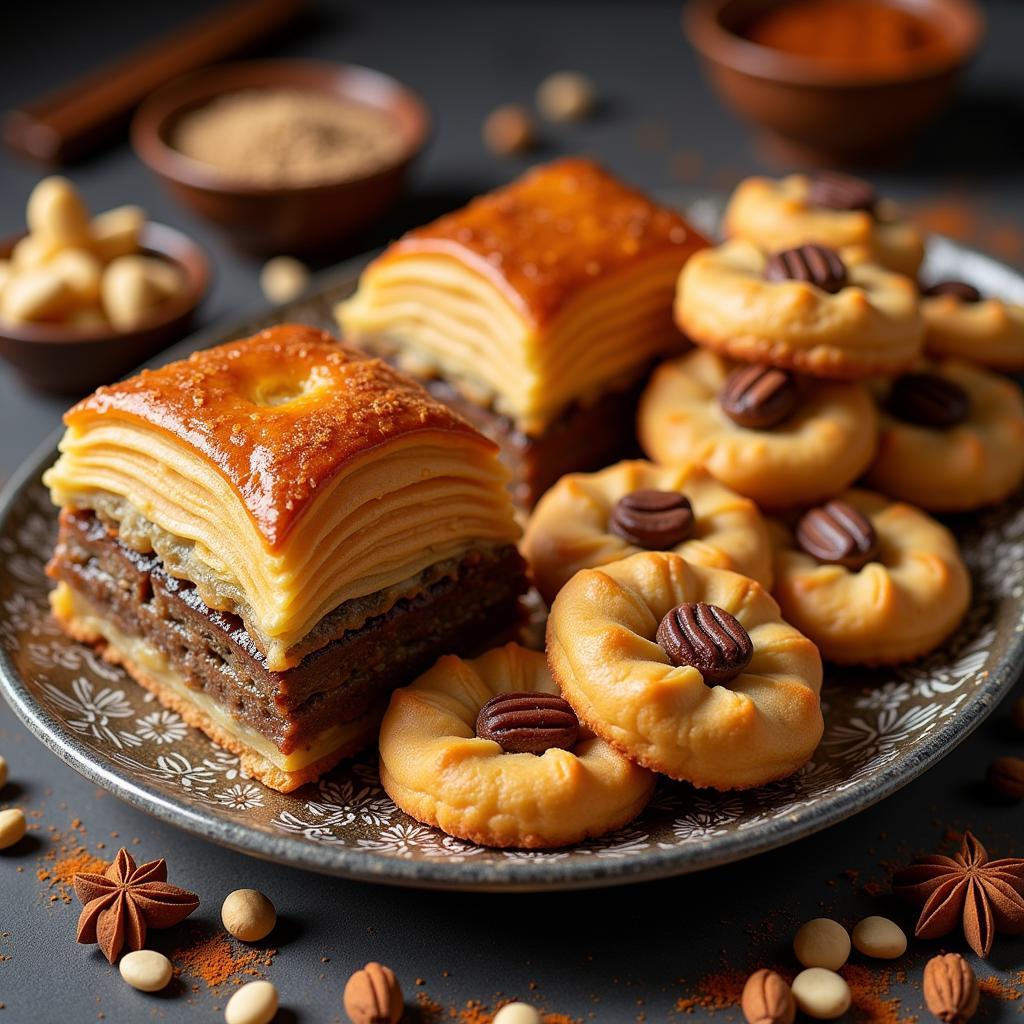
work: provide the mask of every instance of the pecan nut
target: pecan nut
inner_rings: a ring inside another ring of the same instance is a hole
[[[685,540],[691,534],[694,524],[694,514],[690,501],[681,493],[650,489],[638,489],[620,498],[612,510],[609,522],[610,531],[633,545],[650,550],[669,550]]]
[[[799,521],[796,528],[796,541],[801,548],[820,562],[843,565],[851,569],[860,569],[876,556],[878,548],[876,531],[868,518],[847,502],[834,500],[821,507],[809,510]]]
[[[829,171],[820,171],[812,176],[809,183],[808,199],[814,205],[828,209],[839,211],[859,211],[874,212],[877,199],[874,189],[868,182],[850,175]]]
[[[968,394],[960,385],[945,377],[928,373],[909,373],[898,378],[892,385],[887,402],[888,411],[897,418],[906,422],[935,429],[948,428],[964,421],[970,413],[970,400]]]
[[[816,244],[807,244],[775,253],[767,259],[764,271],[765,280],[776,282],[791,280],[807,282],[830,294],[838,292],[847,284],[848,276],[846,267],[838,252],[828,247]]]
[[[923,977],[923,992],[926,1004],[930,1012],[945,1024],[963,1024],[973,1016],[978,1006],[980,994],[977,979],[971,967],[960,954],[950,953],[933,957],[925,966]]]
[[[718,606],[702,602],[686,602],[674,608],[664,616],[657,630],[656,639],[674,664],[680,666],[692,666],[700,672],[706,683],[720,684],[730,681],[747,667],[753,655],[753,644],[746,630],[733,615]]]
[[[577,741],[579,733],[579,720],[571,705],[560,696],[538,692],[510,692],[497,695],[485,703],[478,714],[476,725],[476,736],[497,742],[505,752],[541,754],[552,748],[571,749]]]
[[[795,376],[789,372],[775,367],[751,364],[737,367],[729,376],[719,397],[720,406],[729,418],[741,426],[751,429],[767,429],[778,425],[788,419],[795,410],[799,400],[799,390]]]
[[[371,962],[351,976],[345,986],[343,1000],[345,1011],[353,1024],[397,1024],[403,1012],[403,995],[393,970],[376,962]]]
[[[981,300],[981,293],[975,286],[963,281],[953,280],[944,280],[921,289],[921,295],[928,297],[933,297],[949,295],[954,297],[965,303],[975,303]]]
[[[777,972],[767,969],[760,969],[749,977],[743,989],[741,1000],[741,1010],[748,1024],[792,1024],[796,1011],[796,1003],[789,985]]]
[[[1010,756],[1005,756],[997,759],[990,764],[987,773],[987,780],[990,787],[999,795],[1009,800],[1019,801],[1024,799],[1024,759]]]

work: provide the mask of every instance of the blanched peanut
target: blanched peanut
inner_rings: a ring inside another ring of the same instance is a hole
[[[0,811],[0,850],[6,849],[14,845],[24,837],[27,825],[24,813],[19,807]]]
[[[237,939],[247,942],[257,942],[269,935],[276,923],[276,911],[272,902],[263,893],[253,889],[240,889],[231,892],[223,902],[221,916],[225,929]]]
[[[145,213],[140,207],[133,205],[125,205],[102,213],[93,218],[90,228],[93,249],[101,260],[106,263],[120,256],[138,253],[140,235],[145,222]]]
[[[153,309],[168,297],[180,283],[178,272],[174,267],[160,260],[144,256],[126,255],[113,260],[107,267],[102,276],[102,297],[103,307],[112,324],[120,330],[130,330],[146,319]]]
[[[84,329],[104,329],[109,331],[111,325],[102,308],[97,304],[82,307],[75,309],[62,318],[62,322]]]
[[[97,303],[100,297],[101,283],[103,268],[98,258],[90,252],[79,248],[68,248],[59,252],[48,264],[48,269],[65,280],[73,292],[78,303],[91,305]]]
[[[38,183],[29,197],[26,215],[30,234],[37,234],[44,238],[63,245],[87,245],[90,238],[89,214],[76,189],[68,179],[60,176],[53,176],[44,179]]]
[[[533,1006],[520,1002],[507,1003],[500,1009],[494,1017],[493,1024],[541,1024],[541,1017],[539,1013]]]
[[[12,320],[31,321],[48,320],[58,318],[72,307],[75,301],[74,291],[66,280],[47,267],[39,267],[16,274],[4,290],[0,308],[5,316]]]
[[[571,71],[564,71],[551,74],[541,82],[537,90],[536,101],[538,109],[545,118],[554,121],[575,121],[586,117],[595,105],[596,91],[592,81],[583,73]]]
[[[259,281],[262,292],[269,302],[276,304],[282,304],[299,297],[308,285],[310,276],[308,268],[297,259],[287,256],[279,256],[271,259],[264,265],[260,273]]]
[[[890,919],[879,916],[870,916],[861,920],[853,929],[852,938],[854,947],[865,955],[882,959],[894,959],[904,955],[908,942],[906,935],[898,925]]]
[[[278,995],[276,987],[270,982],[262,980],[245,984],[230,998],[225,1009],[226,1024],[268,1024],[277,1012],[278,1004]]]
[[[849,957],[851,946],[850,936],[844,927],[836,921],[826,918],[818,918],[806,922],[795,935],[793,944],[796,957],[805,967],[818,967],[834,971],[839,969]]]
[[[852,999],[851,991],[846,981],[840,976],[832,971],[817,966],[805,970],[796,976],[792,985],[792,991],[798,1007],[804,1013],[816,1019],[832,1020],[841,1016],[849,1009]]]
[[[173,967],[171,961],[161,953],[146,948],[126,953],[119,963],[119,971],[124,981],[135,989],[146,992],[155,992],[164,989],[169,983],[173,974]]]
[[[11,263],[14,270],[18,271],[36,268],[47,264],[59,252],[61,247],[59,243],[39,235],[28,234],[17,242],[11,250]]]

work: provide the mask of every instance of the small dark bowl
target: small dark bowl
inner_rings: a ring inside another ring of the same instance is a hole
[[[380,217],[398,201],[412,162],[426,144],[430,129],[430,115],[420,98],[396,80],[384,74],[358,66],[306,60],[270,60],[220,65],[195,72],[160,89],[141,105],[132,123],[132,141],[138,155],[163,181],[173,195],[194,212],[222,229],[239,248],[258,255],[330,253],[358,231]],[[404,145],[397,161],[364,175],[314,185],[270,187],[235,182],[204,163],[185,156],[169,142],[178,118],[224,94],[253,88],[293,88],[324,93],[378,109],[392,117]]]
[[[684,28],[689,40],[702,57],[708,76],[725,102],[739,114],[762,128],[776,145],[781,142],[786,156],[818,163],[872,160],[903,149],[903,144],[946,105],[960,71],[977,50],[984,31],[983,16],[974,0],[891,0],[897,5],[940,27],[947,37],[946,47],[926,55],[902,72],[835,68],[825,62],[755,44],[740,34],[756,15],[779,4],[779,0],[691,0],[684,12]]]
[[[203,250],[183,233],[162,224],[146,223],[141,238],[141,253],[169,261],[179,268],[184,284],[179,294],[170,297],[155,310],[150,318],[131,331],[119,332],[104,328],[85,328],[57,323],[11,323],[0,319],[0,356],[12,365],[27,384],[40,390],[65,394],[83,394],[102,384],[114,381],[186,334],[210,283],[209,263]],[[21,235],[0,243],[0,258],[7,257]]]

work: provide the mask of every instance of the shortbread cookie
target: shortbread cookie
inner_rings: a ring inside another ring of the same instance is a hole
[[[873,487],[891,497],[906,500],[934,512],[965,511],[1002,501],[1024,482],[1024,401],[1017,386],[1002,376],[964,362],[950,360],[926,366],[922,370],[879,385],[881,407],[879,452],[866,477]]]
[[[552,673],[582,722],[642,765],[698,786],[726,790],[754,787],[796,772],[812,755],[823,729],[819,698],[823,667],[816,646],[781,619],[777,604],[758,583],[728,571],[693,565],[673,552],[643,552],[607,566],[578,572],[559,592],[548,621],[547,648]]]
[[[942,281],[925,288],[922,293],[921,306],[926,328],[925,347],[928,354],[937,357],[953,357],[1005,372],[1018,372],[1024,369],[1024,305],[1006,302],[996,297],[984,297],[973,285],[958,281]]]
[[[677,324],[693,341],[737,359],[786,367],[817,376],[847,378],[896,373],[912,364],[922,351],[924,331],[915,282],[847,250],[842,254],[815,244],[768,253],[747,240],[737,240],[695,253],[683,268],[676,293],[675,314]]]
[[[703,466],[695,463],[675,467],[657,466],[642,460],[621,462],[595,474],[572,474],[564,477],[546,493],[530,518],[522,546],[536,586],[549,605],[560,588],[580,569],[601,566],[644,550],[673,550],[694,563],[736,571],[771,587],[771,554],[766,525],[754,502],[719,484]]]
[[[502,847],[548,848],[569,845],[625,825],[640,813],[654,789],[654,777],[580,724],[570,706],[559,697],[542,654],[510,643],[469,661],[446,655],[410,686],[394,691],[380,734],[380,779],[389,796],[405,812],[456,837],[484,845]]]
[[[724,217],[724,230],[729,237],[746,238],[767,251],[813,242],[839,249],[854,247],[861,249],[874,262],[902,274],[915,276],[924,256],[923,236],[914,224],[902,217],[896,205],[888,200],[877,198],[870,184],[848,176],[823,172],[816,175],[794,174],[779,180],[753,176],[741,183],[733,194]]]
[[[776,547],[776,596],[785,618],[815,642],[826,660],[844,664],[878,665],[909,661],[937,647],[954,631],[965,614],[970,600],[970,578],[951,532],[919,509],[864,490],[850,490],[837,500],[806,512],[792,531],[779,524],[772,524]]]
[[[862,383],[802,378],[781,369],[736,365],[709,351],[698,350],[659,366],[641,399],[638,423],[640,442],[646,454],[658,464],[677,465],[701,461],[721,483],[767,507],[782,508],[823,500],[845,489],[870,465],[877,447],[877,417],[874,401]]]

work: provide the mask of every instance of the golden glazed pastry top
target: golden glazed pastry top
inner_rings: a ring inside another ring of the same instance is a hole
[[[465,207],[406,234],[378,258],[381,263],[409,254],[435,253],[448,255],[468,264],[502,290],[523,317],[535,325],[547,324],[582,289],[660,251],[674,251],[681,263],[692,252],[708,243],[676,211],[656,204],[639,191],[624,184],[593,161],[582,158],[568,158],[540,166],[509,185],[475,199]]]
[[[878,201],[873,212],[865,210],[835,210],[814,205],[809,198],[810,178],[803,174],[793,174],[777,180],[763,177],[749,177],[736,188],[723,217],[726,236],[747,239],[764,249],[774,251],[809,243],[817,243],[836,248],[855,247],[872,260],[896,272],[914,277],[923,259],[924,243],[920,230],[902,216],[893,202],[882,199]]]
[[[141,550],[156,549],[171,573],[194,581],[206,604],[239,614],[273,669],[284,669],[298,659],[288,653],[324,616],[346,601],[384,591],[402,597],[431,566],[460,558],[470,550],[512,544],[519,536],[506,488],[509,479],[492,443],[390,366],[337,344],[318,330],[293,326],[274,328],[100,390],[70,410],[60,458],[45,477],[56,505],[92,509],[116,523],[122,540]]]
[[[545,493],[532,515],[521,546],[534,581],[549,605],[561,587],[580,569],[598,567],[644,550],[614,531],[611,524],[616,503],[634,491],[647,489],[682,494],[689,501],[693,515],[693,528],[672,549],[693,563],[737,571],[769,587],[771,580],[771,554],[766,525],[754,502],[717,482],[703,465],[658,466],[642,460],[624,461],[592,474],[576,473],[565,476]]]
[[[877,554],[859,570],[821,562],[798,546],[791,531],[777,523],[772,523],[776,572],[775,596],[785,618],[815,642],[827,660],[845,664],[879,665],[906,661],[927,653],[953,633],[969,606],[971,589],[970,578],[953,537],[945,527],[915,507],[864,490],[852,489],[839,496],[868,519],[878,537]]]
[[[575,402],[585,404],[609,392],[628,389],[658,355],[679,349],[683,341],[671,318],[671,298],[680,268],[694,251],[707,244],[676,212],[658,206],[590,161],[573,158],[537,168],[519,180],[401,238],[365,270],[356,294],[336,309],[346,339],[392,360],[418,377],[442,377],[467,399],[512,420],[519,431],[537,437]]]
[[[99,421],[124,420],[147,426],[188,447],[214,465],[239,496],[269,548],[277,550],[323,486],[352,459],[402,436],[427,431],[462,434],[468,444],[491,447],[467,422],[387,364],[337,342],[330,334],[300,325],[282,325],[249,338],[194,353],[186,359],[101,388],[68,411],[63,420],[70,431],[80,434]]]
[[[640,764],[693,784],[723,790],[749,788],[793,774],[810,758],[824,730],[819,698],[822,676],[822,662],[814,644],[781,618],[777,604],[759,584],[730,571],[694,565],[673,552],[643,552],[599,568],[581,570],[563,587],[554,603],[547,627],[547,654],[553,676],[582,722]],[[747,667],[725,684],[710,684],[694,666],[674,664],[655,638],[663,617],[683,602],[707,602],[734,616],[749,636],[754,651]]]
[[[414,817],[468,841],[500,847],[554,847],[568,845],[619,827],[635,817],[647,802],[654,787],[654,776],[584,729],[572,749],[550,748],[542,754],[504,752],[496,741],[476,736],[476,719],[484,703],[503,693],[558,693],[542,654],[510,643],[469,661],[446,655],[411,685],[395,691],[380,730],[380,773],[383,786],[398,806]]]
[[[922,296],[921,306],[926,328],[925,347],[927,354],[940,358],[956,358],[1002,372],[1018,372],[1024,369],[1024,305],[1007,302],[995,297],[985,298],[977,302],[965,302],[952,295]]]

